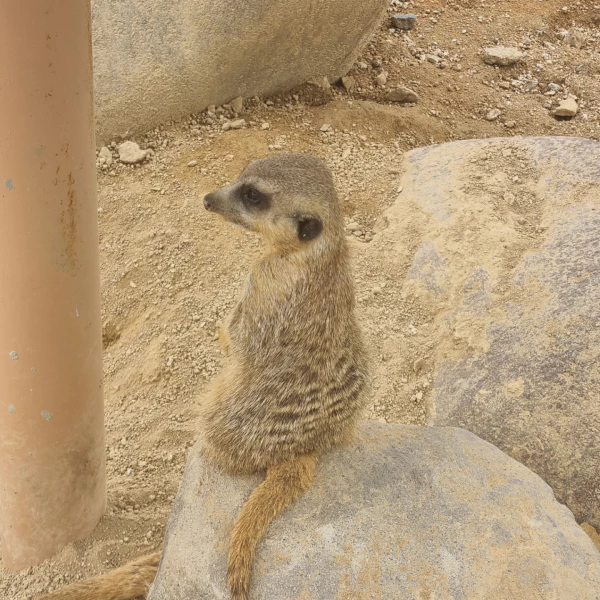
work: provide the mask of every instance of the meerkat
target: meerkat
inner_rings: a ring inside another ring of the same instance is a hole
[[[205,208],[230,222],[262,235],[269,249],[248,274],[241,297],[221,331],[219,340],[227,358],[201,409],[201,448],[206,459],[230,474],[244,474],[266,471],[266,479],[253,491],[236,520],[230,540],[227,580],[232,600],[248,600],[253,553],[271,521],[311,486],[318,458],[329,449],[350,440],[369,386],[368,360],[355,314],[355,297],[341,210],[330,170],[321,161],[309,155],[286,153],[251,162],[236,181],[204,197]],[[45,600],[126,600],[146,592],[155,575],[160,556],[157,552],[110,573],[41,597]]]

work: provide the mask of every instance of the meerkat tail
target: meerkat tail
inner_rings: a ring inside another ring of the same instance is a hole
[[[264,482],[254,490],[238,517],[232,533],[228,562],[228,585],[232,600],[247,600],[251,574],[251,567],[255,549],[270,523],[276,516],[298,498],[312,485],[317,459],[316,454],[305,454],[291,461],[279,464],[269,468]]]
[[[147,594],[149,586],[153,582],[157,572],[161,554],[157,552],[140,558],[105,574],[87,580],[82,582],[73,584],[49,594],[38,596],[34,600],[130,600]]]

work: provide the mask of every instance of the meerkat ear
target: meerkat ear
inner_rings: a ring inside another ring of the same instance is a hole
[[[297,217],[297,230],[298,238],[302,241],[310,241],[319,236],[323,229],[323,223],[319,218],[313,215],[305,215]]]

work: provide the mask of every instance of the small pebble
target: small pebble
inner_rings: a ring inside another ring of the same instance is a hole
[[[572,118],[577,114],[578,110],[578,104],[574,99],[570,98],[560,102],[558,107],[554,111],[554,116],[559,117]]]
[[[494,121],[498,119],[498,118],[501,114],[501,110],[499,109],[491,109],[486,115],[486,120],[489,121]]]
[[[113,161],[113,158],[112,153],[108,147],[105,146],[101,148],[99,153],[99,157],[101,164],[105,164],[108,166],[112,165]]]
[[[142,162],[148,156],[149,150],[141,150],[138,144],[132,141],[126,141],[119,145],[118,149],[120,162],[124,164],[136,164]]]
[[[376,78],[376,79],[378,86],[382,87],[386,85],[387,81],[387,73],[383,72],[379,74],[378,74]]]
[[[483,53],[483,59],[486,64],[502,66],[510,66],[522,60],[525,56],[525,54],[516,48],[500,46],[484,48]]]
[[[409,88],[402,86],[392,90],[386,95],[386,99],[391,102],[406,103],[414,103],[418,102],[419,97],[414,91]]]
[[[243,98],[240,96],[231,101],[230,105],[233,110],[234,110],[237,115],[241,112],[242,112],[243,106]]]
[[[405,14],[396,14],[391,17],[391,21],[392,25],[395,29],[406,31],[412,30],[416,26],[417,15],[410,13]]]
[[[222,126],[222,130],[224,131],[233,130],[237,130],[242,129],[245,125],[246,123],[244,119],[237,119],[239,120],[229,121],[225,122]]]

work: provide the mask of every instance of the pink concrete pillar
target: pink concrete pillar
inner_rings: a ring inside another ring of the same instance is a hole
[[[0,13],[0,532],[2,556],[8,568],[18,569],[41,563],[71,541],[85,537],[93,530],[106,508],[99,276],[90,0],[1,0]]]

